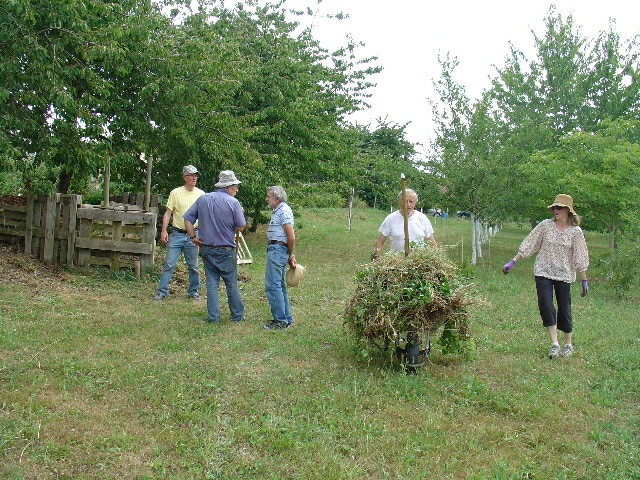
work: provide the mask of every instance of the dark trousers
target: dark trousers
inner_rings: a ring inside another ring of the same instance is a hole
[[[557,329],[570,334],[572,330],[571,301],[570,283],[561,281],[552,280],[545,277],[536,276],[535,280],[538,299],[538,305],[541,318],[545,327],[552,326],[557,324]],[[553,301],[554,291],[557,304],[557,313]]]

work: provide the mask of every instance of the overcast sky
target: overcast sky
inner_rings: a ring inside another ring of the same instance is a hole
[[[371,109],[356,116],[358,123],[376,125],[375,119],[382,117],[399,124],[411,123],[407,128],[407,140],[428,145],[434,129],[427,97],[435,98],[431,80],[439,77],[438,52],[444,55],[448,52],[460,61],[454,79],[464,86],[469,97],[475,100],[490,84],[488,78],[494,74],[495,66],[502,67],[511,42],[531,59],[534,52],[533,30],[539,37],[544,35],[544,18],[553,3],[563,18],[573,14],[574,25],[580,26],[582,34],[588,38],[595,38],[599,32],[609,28],[609,19],[615,19],[616,29],[622,39],[629,39],[640,33],[640,2],[636,0],[557,0],[553,2],[534,0],[519,2],[511,0],[453,0],[446,2],[435,2],[427,0],[324,0],[318,5],[317,0],[287,0],[285,7],[309,6],[318,13],[313,21],[314,35],[328,49],[345,44],[345,36],[350,33],[353,38],[366,44],[360,56],[376,55],[384,71],[371,79],[379,85],[372,90]],[[350,15],[346,21],[323,20],[323,15],[341,12]],[[311,22],[300,17],[298,21]]]

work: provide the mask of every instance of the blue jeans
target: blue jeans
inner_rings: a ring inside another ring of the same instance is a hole
[[[158,286],[156,293],[166,295],[168,294],[168,285],[181,252],[183,253],[185,262],[188,268],[189,284],[188,295],[194,295],[198,293],[200,279],[198,271],[198,252],[197,248],[192,242],[188,234],[175,231],[170,232],[167,244],[164,263]]]
[[[276,244],[272,244],[267,247],[267,253],[265,277],[265,293],[270,304],[273,319],[280,322],[291,324],[294,320],[290,312],[289,302],[285,280],[285,270],[288,260],[288,250],[287,246]]]
[[[237,262],[235,249],[228,247],[215,247],[202,245],[202,255],[206,279],[207,301],[207,321],[215,323],[220,322],[220,310],[218,301],[219,278],[223,279],[226,289],[231,321],[239,321],[243,319],[244,307],[238,287],[237,274]]]

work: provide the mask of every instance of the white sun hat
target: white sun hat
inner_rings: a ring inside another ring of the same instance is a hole
[[[299,283],[304,274],[305,267],[299,264],[294,268],[289,268],[285,276],[287,285],[291,287],[296,287]]]

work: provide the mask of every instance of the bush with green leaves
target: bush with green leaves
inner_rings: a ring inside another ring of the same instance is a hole
[[[629,240],[620,240],[615,250],[603,254],[595,263],[597,269],[601,271],[604,277],[608,280],[607,286],[613,289],[617,295],[622,296],[626,295],[634,284],[635,285],[640,277],[640,242]]]
[[[343,182],[323,182],[321,183],[313,183],[284,185],[289,201],[292,207],[313,208],[338,208],[343,207],[349,196],[349,186]]]
[[[435,333],[440,327],[444,327],[439,343],[445,353],[459,353],[469,357],[475,348],[469,334],[468,306],[483,303],[471,294],[473,285],[466,283],[458,268],[446,256],[445,252],[438,248],[412,244],[409,254],[389,252],[373,262],[361,266],[356,275],[357,288],[346,309],[345,322],[358,339],[364,340],[368,345],[388,345],[393,343],[407,332],[422,332]]]

